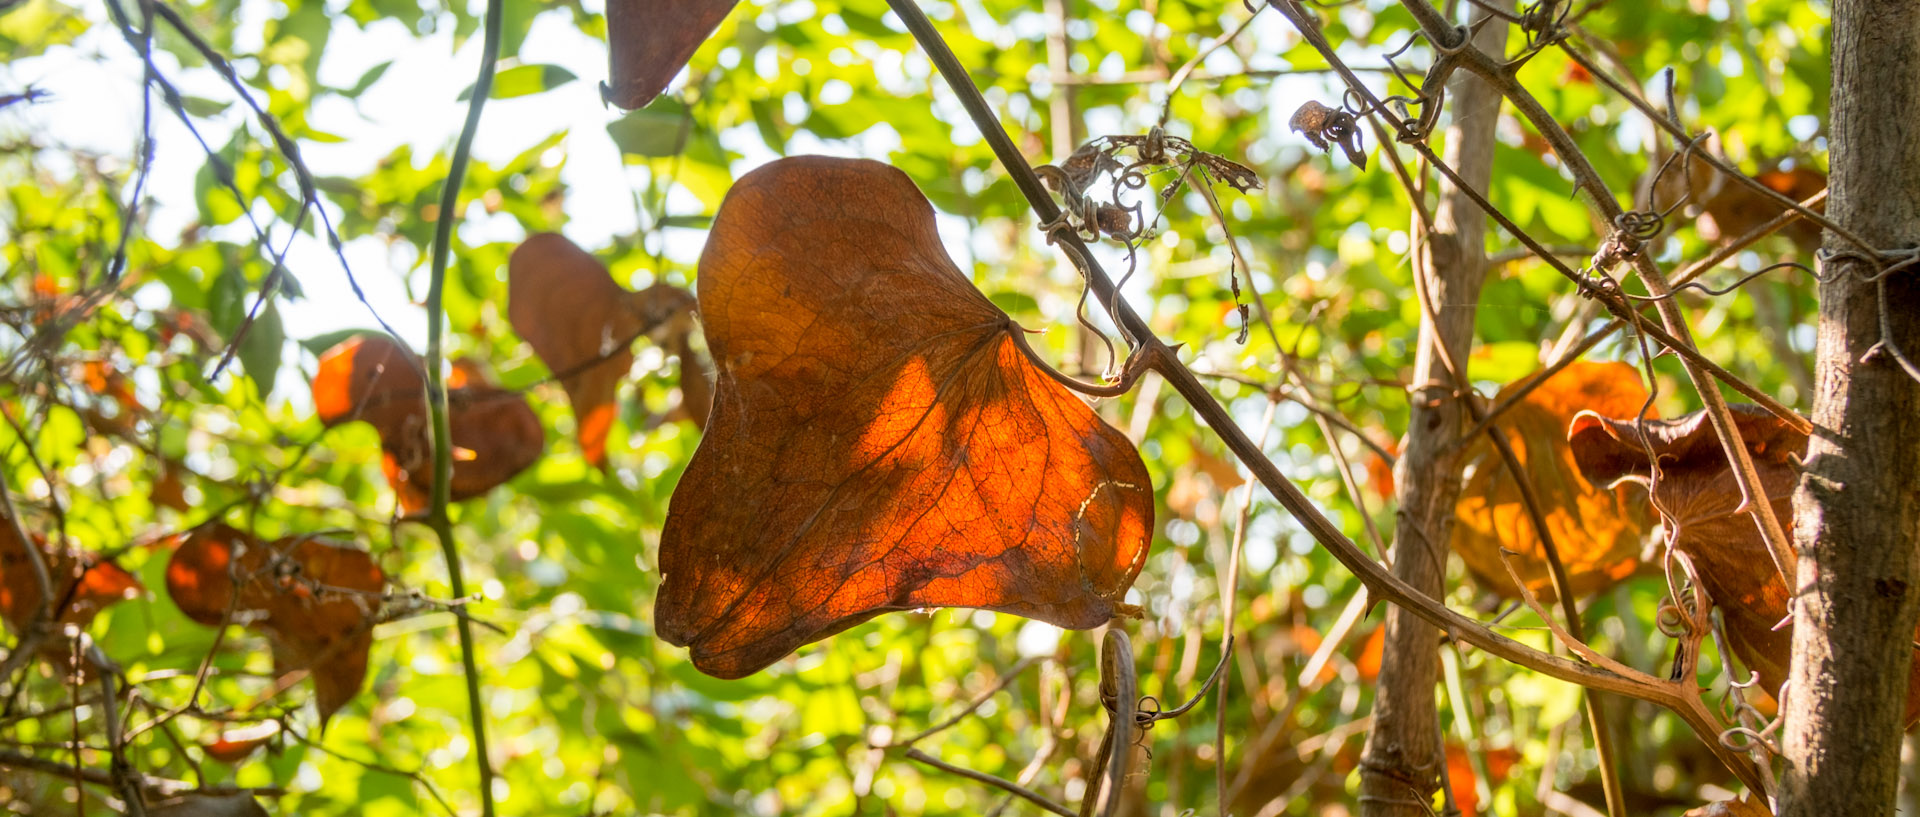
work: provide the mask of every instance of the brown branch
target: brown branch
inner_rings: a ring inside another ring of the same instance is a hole
[[[1660,342],[1681,355],[1682,363],[1713,424],[1742,492],[1742,509],[1751,514],[1784,581],[1792,586],[1793,550],[1765,492],[1751,458],[1725,401],[1713,381],[1720,378],[1712,365],[1696,352],[1684,313],[1670,297],[1672,286],[1648,253],[1635,248],[1629,259],[1652,295],[1662,298],[1654,304],[1670,336]],[[1608,186],[1566,130],[1513,75],[1507,64],[1466,43],[1447,55],[1498,89],[1545,139],[1575,179],[1576,189],[1585,189],[1594,212],[1607,224],[1619,224],[1625,213]],[[1435,27],[1429,17],[1438,15],[1426,0],[1402,0],[1402,5],[1412,13],[1435,43],[1448,42],[1448,32]],[[1613,297],[1604,301],[1624,318],[1630,308]],[[1788,206],[1799,207],[1798,203],[1786,199]],[[1655,121],[1664,121],[1666,117],[1654,114]],[[1647,334],[1652,335],[1651,327],[1642,327]]]
[[[107,771],[80,767],[15,751],[10,749],[0,748],[0,767],[47,774],[69,779],[78,778],[87,783],[104,787],[115,786],[113,776]],[[190,792],[211,795],[225,795],[244,794],[262,797],[280,797],[288,793],[282,787],[240,787],[223,785],[201,786],[185,781],[130,772],[132,779],[140,785],[145,793],[158,797],[170,797]]]
[[[1037,657],[1030,656],[1022,659],[1006,672],[992,688],[978,696],[956,713],[944,720],[904,739],[878,744],[868,744],[874,749],[885,749],[911,745],[954,726],[978,709],[1018,679],[1021,674],[1036,661]]]
[[[1363,581],[1381,599],[1410,608],[1451,635],[1496,656],[1558,679],[1660,703],[1672,698],[1636,680],[1536,650],[1487,628],[1482,624],[1422,594],[1392,576],[1365,555],[1293,485],[1260,450],[1191,371],[1179,362],[1176,353],[1153,333],[1131,307],[1119,299],[1111,281],[1078,238],[1063,234],[1058,245],[1085,275],[1097,298],[1112,305],[1124,328],[1136,332],[1151,365],[1185,398],[1201,418],[1318,543]],[[1041,221],[1057,219],[1059,211],[1027,161],[1015,147],[962,66],[940,38],[930,22],[911,0],[889,0],[890,7],[898,14],[949,83]]]
[[[909,748],[905,753],[906,758],[940,769],[944,771],[995,787],[1026,800],[1047,811],[1062,817],[1077,817],[1076,812],[1026,787],[1002,778],[944,762],[915,748]]]

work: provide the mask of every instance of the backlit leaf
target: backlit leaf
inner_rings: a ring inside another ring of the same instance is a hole
[[[51,547],[39,533],[28,532],[33,547],[39,552],[49,574],[56,604],[64,600],[64,606],[53,612],[56,622],[85,628],[101,610],[116,603],[137,596],[144,588],[135,577],[115,564],[90,553]],[[0,616],[16,635],[25,631],[42,599],[40,587],[25,544],[19,538],[11,521],[0,514]]]
[[[572,81],[577,78],[575,74],[560,66],[547,64],[525,64],[500,71],[495,75],[490,97],[494,99],[509,99],[543,92]],[[458,95],[458,101],[465,102],[471,98],[472,90],[470,86]]]
[[[271,646],[277,675],[307,671],[315,682],[317,708],[323,723],[357,693],[365,677],[374,624],[386,578],[367,552],[314,537],[288,537],[268,543],[219,522],[198,527],[181,538],[166,571],[169,595],[188,617],[208,627],[237,622],[265,633]]]
[[[404,513],[416,513],[430,506],[433,449],[420,358],[385,335],[361,334],[349,338],[322,355],[312,386],[315,413],[328,426],[359,420],[373,425],[382,440],[383,468]],[[507,481],[537,459],[544,448],[544,430],[523,397],[481,380],[448,390],[449,417],[454,455],[451,496],[456,501],[478,496]]]
[[[891,610],[957,605],[1008,612],[1071,628],[1093,628],[1133,609],[1121,602],[1145,558],[1154,503],[1146,469],[1128,439],[1030,361],[1015,340],[1021,329],[974,288],[943,251],[930,204],[903,172],[872,161],[806,157],[776,161],[744,177],[725,198],[699,266],[698,300],[719,375],[711,424],[672,498],[659,549],[664,578],[655,608],[657,630],[668,642],[689,647],[697,668],[720,677],[744,677],[806,644]]]
[[[607,130],[611,139],[624,155],[652,158],[675,156],[683,150],[689,137],[692,121],[686,113],[670,113],[657,110],[635,111],[608,123]]]
[[[1637,415],[1648,396],[1635,369],[1624,363],[1576,362],[1557,374],[1496,420],[1496,426],[1505,434],[1538,500],[1565,567],[1571,592],[1582,597],[1626,578],[1636,570],[1650,516],[1626,491],[1593,484],[1579,472],[1566,441],[1566,429],[1576,413],[1589,407],[1621,416]],[[1482,585],[1508,598],[1517,595],[1501,558],[1501,548],[1517,552],[1516,566],[1531,590],[1544,599],[1554,598],[1546,557],[1517,485],[1491,442],[1483,436],[1470,442],[1464,454],[1469,475],[1456,506],[1452,546]],[[1501,389],[1500,399],[1514,393],[1527,379]]]
[[[607,6],[608,43],[610,54],[610,83],[602,92],[609,102],[629,110],[644,107],[656,97],[687,63],[691,56],[722,22],[738,0],[611,0]]]
[[[693,296],[678,288],[660,283],[634,293],[617,284],[602,263],[561,235],[546,233],[531,236],[514,251],[509,262],[509,321],[561,381],[575,414],[579,443],[588,462],[604,467],[607,436],[616,414],[615,399],[619,383],[628,374],[633,357],[630,350],[634,340],[693,308]]]

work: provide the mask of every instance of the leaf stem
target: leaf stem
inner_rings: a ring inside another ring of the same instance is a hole
[[[444,557],[452,596],[460,599],[467,595],[462,566],[448,511],[451,499],[452,447],[448,400],[443,369],[445,317],[443,303],[444,287],[461,189],[484,106],[489,97],[500,47],[504,0],[487,0],[480,67],[472,91],[468,112],[450,161],[448,173],[443,186],[432,251],[431,274],[426,306],[428,314],[428,338],[424,364],[434,447],[431,507],[427,522],[436,535]],[[479,774],[479,796],[484,817],[495,815],[492,787],[494,776],[486,734],[485,715],[471,619],[464,605],[454,608],[468,697],[475,760]]]

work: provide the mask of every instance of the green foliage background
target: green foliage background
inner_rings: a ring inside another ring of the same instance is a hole
[[[163,536],[215,516],[266,535],[335,530],[370,548],[403,588],[445,599],[445,568],[424,526],[394,523],[374,433],[362,424],[326,431],[311,417],[302,384],[333,337],[286,338],[280,315],[316,308],[300,285],[339,267],[296,265],[238,350],[238,370],[208,376],[272,268],[271,250],[247,240],[246,213],[287,228],[300,204],[287,159],[215,82],[182,102],[208,129],[242,204],[210,161],[198,171],[196,225],[179,236],[133,230],[122,283],[103,286],[134,176],[134,134],[118,156],[79,154],[22,126],[21,106],[0,110],[1,356],[6,357],[0,456],[29,526],[120,557],[150,591],[103,614],[90,631],[137,685],[134,724],[186,702],[203,657],[215,668],[202,708],[138,739],[131,758],[146,773],[216,784],[285,787],[274,813],[396,815],[474,811],[476,779],[451,615],[431,612],[380,627],[367,690],[319,733],[301,687],[264,700],[271,660],[255,635],[234,629],[220,645],[165,598]],[[562,394],[504,320],[506,243],[457,244],[446,301],[453,353],[486,361],[508,387],[525,387],[548,428],[549,453],[513,482],[454,511],[475,602],[486,703],[503,814],[984,814],[1002,801],[995,791],[871,747],[945,719],[1028,656],[1044,659],[970,717],[918,745],[948,762],[1013,779],[1038,756],[1033,787],[1075,803],[1102,729],[1094,637],[968,610],[882,616],[740,682],[710,680],[649,633],[658,534],[676,478],[699,440],[692,426],[666,419],[681,361],[643,343],[604,474],[581,461]],[[623,282],[693,285],[700,235],[730,182],[766,156],[817,146],[885,159],[910,173],[945,214],[978,283],[1071,369],[1106,364],[1073,323],[1080,289],[947,91],[881,0],[742,3],[665,99],[606,125],[639,180],[642,227],[596,250]],[[1302,387],[1382,444],[1402,435],[1418,310],[1409,279],[1407,200],[1377,154],[1366,172],[1311,150],[1284,120],[1306,98],[1334,102],[1320,59],[1273,14],[1211,56],[1172,101],[1169,132],[1258,169],[1265,189],[1222,197],[1284,349],[1259,330],[1238,344],[1226,240],[1194,195],[1177,200],[1129,285],[1137,306],[1252,427],[1288,353],[1297,354]],[[1371,690],[1354,662],[1375,610],[1322,684],[1298,685],[1305,658],[1359,587],[1263,495],[1254,496],[1227,726],[1229,779],[1249,769],[1255,793],[1235,813],[1347,814]],[[1589,5],[1579,33],[1648,85],[1672,68],[1689,125],[1717,129],[1726,152],[1750,171],[1779,158],[1823,167],[1828,90],[1825,3],[1617,0]],[[961,0],[928,8],[1030,159],[1048,160],[1060,74],[1074,78],[1075,108],[1090,135],[1145,132],[1168,93],[1163,77],[1246,17],[1240,4],[1162,0],[1070,1],[1071,63],[1049,69],[1043,5],[1025,0]],[[1184,406],[1152,382],[1098,410],[1138,438],[1160,497],[1153,551],[1135,589],[1148,617],[1131,627],[1145,691],[1168,703],[1187,699],[1220,656],[1223,568],[1240,502],[1216,464],[1227,456]],[[241,15],[237,0],[174,5],[235,64],[252,92],[300,144],[337,142],[315,105],[411,78],[380,66],[343,88],[320,82],[332,31],[396,21],[422,39],[451,29],[457,43],[477,34],[477,6],[392,0],[274,0],[267,15]],[[1520,756],[1510,779],[1491,787],[1488,814],[1538,814],[1541,775],[1592,804],[1600,801],[1574,689],[1469,652],[1461,657],[1462,699],[1443,696],[1443,724],[1471,716],[1475,753],[1508,748]],[[1688,300],[1703,352],[1794,405],[1809,401],[1811,284],[1786,273],[1726,298]],[[1490,272],[1471,371],[1485,393],[1532,370],[1562,333],[1593,326],[1594,309],[1537,261],[1512,261]],[[372,237],[426,258],[451,142],[426,155],[406,145],[365,167],[315,180],[343,240]],[[1297,402],[1282,402],[1267,452],[1360,542],[1363,512],[1390,532],[1393,508],[1353,433],[1327,438]],[[1642,190],[1652,155],[1645,121],[1549,49],[1521,74],[1620,191]],[[1674,814],[1733,784],[1675,718],[1617,703],[1627,777],[1653,814]],[[1547,244],[1592,248],[1599,239],[1584,207],[1528,127],[1504,117],[1492,199]],[[467,174],[464,220],[509,217],[529,232],[567,227],[555,136]],[[1150,815],[1216,808],[1213,704],[1150,732],[1151,763],[1133,781]],[[34,58],[99,34],[100,49],[128,48],[97,10],[26,0],[0,14],[1,94],[22,90]],[[71,762],[70,738],[99,742],[99,712],[69,712],[62,683],[37,672],[0,726],[0,743]],[[1662,585],[1648,576],[1591,600],[1598,646],[1658,674],[1670,644],[1652,624]],[[1407,39],[1413,24],[1395,3],[1369,0],[1318,9],[1331,39],[1364,66]],[[285,717],[294,731],[237,766],[206,759],[195,745],[233,720]],[[598,4],[508,0],[504,57],[514,61],[536,18],[551,16],[604,39]],[[0,798],[32,813],[67,808],[68,779],[0,771]],[[501,97],[599,78],[517,61],[502,64]],[[145,407],[135,414],[83,386],[79,367],[92,360],[126,373]],[[206,61],[163,27],[154,41],[176,77],[211,78]],[[1662,412],[1696,408],[1675,364],[1659,360]],[[1709,245],[1688,225],[1659,247],[1665,265],[1700,256]],[[1489,613],[1495,604],[1455,567],[1448,603]],[[191,506],[178,512],[150,499],[154,483],[180,477]],[[1342,486],[1330,444],[1360,467],[1362,510]],[[1538,622],[1522,611],[1504,619],[1509,634],[1545,648]],[[1739,259],[1749,270],[1795,250],[1777,238]],[[1626,341],[1611,341],[1591,357],[1638,360]],[[423,280],[419,269],[358,272]],[[95,789],[83,811],[107,813]],[[418,307],[374,302],[384,315]]]

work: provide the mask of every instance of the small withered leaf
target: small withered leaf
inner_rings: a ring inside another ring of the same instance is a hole
[[[1104,140],[1096,139],[1082,144],[1064,161],[1058,166],[1066,184],[1074,195],[1085,195],[1090,185],[1101,173],[1118,170],[1121,166]]]
[[[627,110],[644,107],[656,98],[730,12],[738,0],[609,0],[606,11],[611,84],[602,88],[605,100]]]
[[[724,679],[750,675],[802,646],[888,611],[952,606],[1013,613],[1071,628],[1090,628],[1133,610],[1122,600],[1145,559],[1154,508],[1148,473],[1129,440],[1026,358],[1012,333],[1023,331],[978,291],[944,252],[930,203],[902,172],[873,161],[802,157],[778,160],[742,178],[724,199],[699,266],[698,299],[718,376],[710,426],[673,495],[659,548],[663,580],[654,609],[657,632],[672,644],[688,646],[696,668]]]
[[[322,723],[355,695],[364,681],[385,575],[365,551],[315,537],[288,537],[268,543],[222,523],[209,523],[180,536],[166,572],[169,595],[187,617],[208,627],[240,622],[267,635],[278,675],[306,670],[314,681],[317,707]]]
[[[430,505],[432,470],[431,432],[419,357],[385,335],[364,334],[346,339],[323,354],[311,385],[316,414],[328,427],[354,421],[366,421],[378,431],[382,442],[382,466],[404,513],[415,514]],[[489,384],[477,370],[455,368],[461,387],[448,389],[449,419],[455,451],[451,495],[455,502],[483,494],[530,466],[544,450],[544,429],[523,396]]]
[[[267,720],[247,726],[224,730],[203,738],[200,748],[208,757],[221,763],[237,764],[249,757],[279,734],[281,726],[279,721]]]
[[[576,419],[576,435],[587,462],[604,468],[607,438],[616,414],[615,400],[618,388],[632,366],[632,342],[694,307],[691,293],[662,283],[637,292],[628,291],[614,280],[606,266],[565,237],[549,232],[529,237],[510,255],[508,281],[508,318],[514,329],[559,378],[565,390]]]
[[[1314,147],[1328,152],[1333,144],[1338,144],[1351,163],[1363,170],[1366,166],[1366,156],[1357,122],[1352,114],[1345,110],[1329,107],[1315,100],[1308,100],[1299,107],[1289,120],[1290,129],[1303,134]]]
[[[53,596],[49,606],[62,605],[48,611],[55,623],[86,628],[101,610],[139,594],[145,588],[134,575],[96,554],[51,546],[38,532],[28,532],[29,543],[21,541],[10,518],[0,513],[0,617],[14,634],[25,634],[42,602],[41,587],[26,547],[32,546],[40,555],[51,581]],[[43,656],[54,665],[74,672],[86,669],[75,662],[71,644],[57,637],[44,645]]]
[[[1299,107],[1289,120],[1289,129],[1302,133],[1313,146],[1324,151],[1330,149],[1330,145],[1323,139],[1322,134],[1337,111],[1315,100],[1308,100]]]
[[[1196,152],[1203,166],[1215,176],[1239,192],[1245,193],[1260,188],[1261,184],[1258,174],[1250,168],[1216,154]]]

